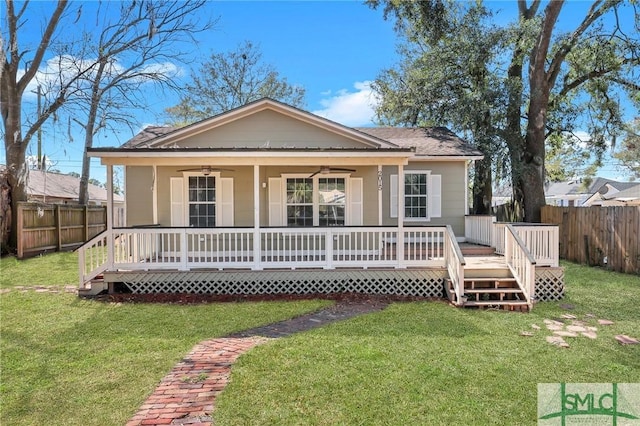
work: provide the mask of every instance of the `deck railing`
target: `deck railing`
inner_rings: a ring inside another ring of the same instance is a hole
[[[462,303],[462,298],[464,294],[464,271],[465,261],[461,251],[456,241],[456,238],[451,227],[447,224],[447,232],[445,233],[444,248],[445,263],[449,273],[449,279],[451,280],[456,297],[455,300],[458,305]]]
[[[504,227],[505,231],[505,259],[507,264],[525,296],[526,300],[530,307],[532,306],[532,299],[535,293],[535,269],[536,261],[527,248],[522,238],[521,238],[513,225],[508,224]]]
[[[81,281],[86,282],[106,269],[125,270],[175,269],[180,270],[203,269],[220,269],[317,268],[332,269],[338,267],[390,267],[399,268],[432,266],[445,267],[445,251],[444,244],[447,227],[435,227],[404,227],[404,256],[399,257],[397,243],[398,231],[396,227],[337,227],[315,228],[262,228],[257,231],[253,228],[165,228],[159,227],[117,228],[106,232],[80,249],[81,262]],[[112,261],[108,260],[109,243],[112,249]]]
[[[96,235],[96,236],[80,247],[78,251],[79,259],[79,266],[80,288],[84,287],[84,284],[89,282],[108,269],[111,264],[108,253],[108,242],[111,236],[108,230]]]
[[[467,242],[488,246],[494,246],[494,225],[496,221],[496,216],[478,215],[467,215],[465,218],[465,238]]]
[[[555,225],[524,223],[514,223],[509,225],[511,225],[522,239],[525,245],[535,259],[538,266],[542,266],[559,267],[559,228]],[[497,254],[505,255],[505,243],[506,227],[509,223],[500,222],[495,224],[493,245]]]

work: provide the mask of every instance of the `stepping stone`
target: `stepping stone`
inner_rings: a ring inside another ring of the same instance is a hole
[[[625,345],[635,344],[639,344],[640,342],[639,340],[626,335],[616,335],[615,338],[620,344]]]
[[[551,324],[547,324],[546,326],[548,330],[555,331],[563,330],[564,329],[564,325]]]
[[[546,339],[547,342],[554,345],[566,348],[569,348],[569,346],[563,338],[559,336],[547,336]]]
[[[574,315],[570,314],[563,314],[562,313],[561,318],[566,319],[576,319],[578,318]]]
[[[586,327],[586,328],[588,332],[595,332],[599,329],[597,327],[589,326]]]
[[[542,321],[547,325],[555,325],[564,326],[564,323],[560,321],[546,319]]]
[[[4,289],[0,289],[0,294],[2,294],[10,292],[11,290],[10,288],[6,288]]]
[[[565,328],[570,332],[585,332],[587,331],[586,327],[577,325],[569,325]]]
[[[575,306],[571,304],[562,304],[561,303],[560,308],[567,310],[571,310],[575,308]]]
[[[540,330],[541,329],[540,326],[539,326],[536,324],[532,324],[531,327],[536,330]]]
[[[578,326],[584,326],[582,327],[586,326],[586,323],[582,321],[576,320],[571,322],[571,325]]]
[[[596,316],[594,314],[588,313],[586,315],[585,313],[585,318],[595,318]]]
[[[580,333],[583,335],[581,336],[587,337],[591,339],[595,339],[597,338],[597,334],[595,332],[591,331],[587,331]]]
[[[574,332],[570,331],[566,331],[561,330],[557,331],[555,331],[552,333],[556,336],[565,337],[578,337],[578,334]]]
[[[521,330],[520,335],[525,337],[529,337],[533,336],[533,333],[528,331],[522,331]]]
[[[598,319],[598,324],[603,325],[613,325],[614,323],[613,321],[605,319]]]

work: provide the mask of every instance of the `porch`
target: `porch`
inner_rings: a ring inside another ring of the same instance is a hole
[[[460,246],[451,226],[357,227],[321,227],[305,228],[277,227],[253,228],[176,228],[154,227],[113,228],[96,237],[80,249],[80,289],[84,292],[97,292],[118,285],[134,293],[162,292],[224,294],[319,294],[347,292],[429,297],[447,297],[458,306],[487,306],[531,308],[534,300],[547,300],[562,297],[562,272],[557,263],[557,227],[508,224],[496,224],[491,217],[468,216],[465,221],[465,240],[488,247],[488,253],[478,255]]]

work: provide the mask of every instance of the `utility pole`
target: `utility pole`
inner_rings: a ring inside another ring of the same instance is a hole
[[[42,126],[39,126],[37,133],[37,170],[43,170],[44,168],[42,153]],[[38,120],[41,116],[41,85],[37,85],[37,108]]]

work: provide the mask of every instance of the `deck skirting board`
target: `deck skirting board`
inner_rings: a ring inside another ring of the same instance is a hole
[[[564,298],[564,268],[560,267],[536,267],[535,272],[535,302],[561,300]]]
[[[152,293],[184,293],[230,295],[354,293],[428,297],[443,297],[444,289],[444,281],[448,274],[445,269],[432,269],[381,270],[371,269],[299,270],[231,271],[156,271],[134,272],[105,272],[105,281],[112,283],[122,283],[133,293],[139,294]]]

